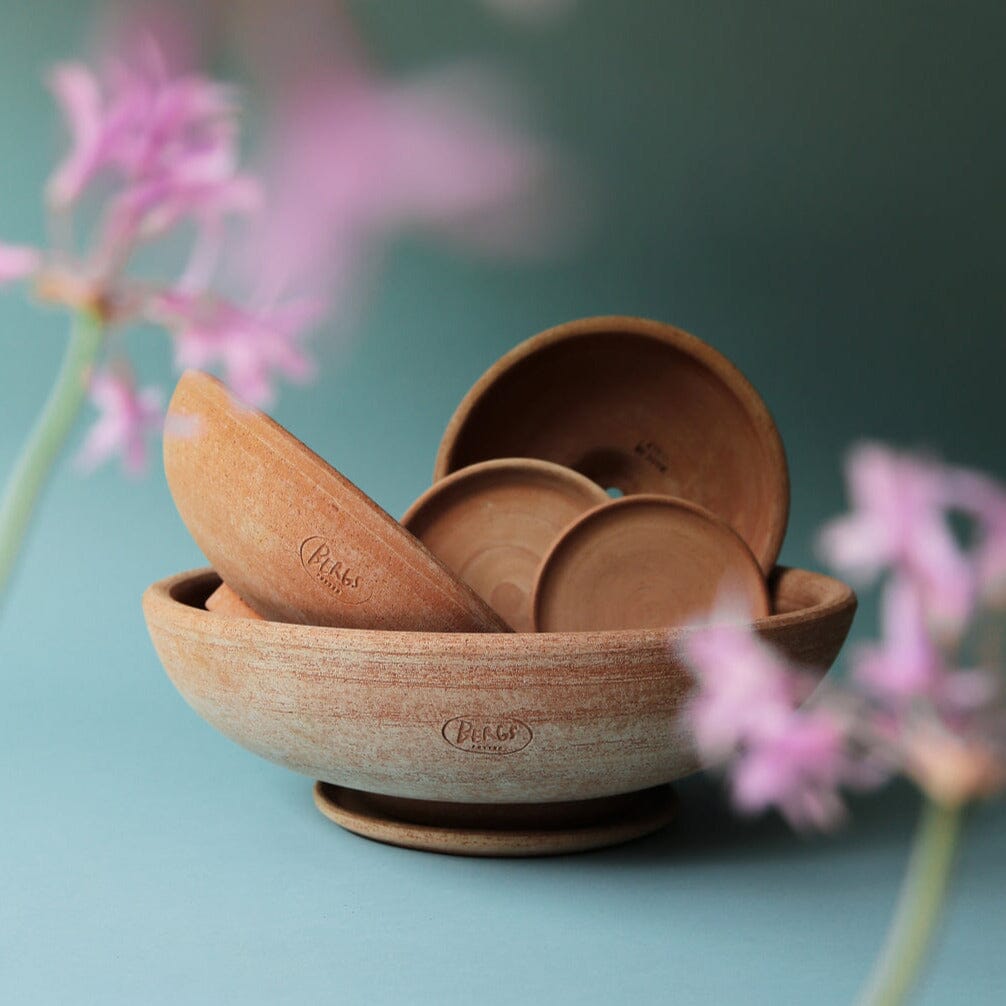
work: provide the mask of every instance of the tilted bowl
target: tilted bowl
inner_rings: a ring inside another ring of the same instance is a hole
[[[177,508],[193,538],[239,598],[264,617],[307,624],[407,630],[466,631],[509,631],[509,627],[482,599],[371,498],[263,412],[238,402],[221,382],[204,372],[188,369],[179,380],[167,412],[179,430],[164,437],[164,471]]]
[[[318,806],[352,830],[398,844],[470,854],[524,855],[589,848],[644,834],[667,822],[670,809],[665,785],[699,767],[689,732],[680,717],[692,684],[677,646],[690,629],[554,633],[440,633],[349,629],[242,619],[207,612],[202,605],[221,580],[208,568],[172,576],[149,587],[142,600],[149,631],[164,667],[186,701],[210,724],[252,752],[318,780]],[[857,608],[854,591],[838,580],[808,571],[779,568],[771,579],[774,614],[754,623],[758,632],[795,660],[824,672],[835,661]]]

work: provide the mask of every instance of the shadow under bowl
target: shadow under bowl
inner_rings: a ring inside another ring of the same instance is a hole
[[[473,855],[537,855],[600,847],[650,832],[666,823],[674,809],[668,784],[699,768],[689,733],[680,716],[693,684],[677,646],[691,628],[547,633],[440,633],[352,629],[232,618],[207,611],[203,603],[221,581],[213,570],[184,572],[151,585],[142,599],[149,632],[168,675],[190,706],[211,725],[253,753],[318,780],[315,799],[322,811],[353,831],[396,844]],[[769,580],[774,614],[753,623],[759,633],[794,660],[825,673],[848,634],[857,603],[853,589],[830,576],[780,567]]]

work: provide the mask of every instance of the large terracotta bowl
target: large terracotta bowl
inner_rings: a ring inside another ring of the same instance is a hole
[[[693,746],[679,717],[692,684],[675,645],[690,629],[555,633],[433,633],[320,627],[236,618],[206,611],[203,603],[221,581],[211,569],[183,573],[151,585],[143,597],[144,612],[154,645],[172,681],[195,711],[217,729],[254,753],[318,780],[315,799],[326,814],[354,831],[397,844],[469,854],[520,855],[561,852],[610,844],[653,831],[668,821],[673,808],[668,784],[698,768]],[[778,569],[771,580],[774,614],[755,623],[759,632],[795,659],[824,671],[832,664],[847,634],[857,604],[853,590],[831,577],[795,569]]]

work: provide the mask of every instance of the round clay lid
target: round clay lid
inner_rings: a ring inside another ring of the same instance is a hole
[[[789,479],[782,442],[770,414],[756,390],[725,356],[690,334],[666,324],[638,318],[613,316],[577,320],[536,335],[505,355],[479,379],[458,407],[442,439],[435,470],[435,479],[490,457],[534,456],[572,467],[605,488],[614,487],[625,494],[656,493],[692,500],[721,517],[746,540],[766,574],[773,568],[783,541],[789,510]]]
[[[724,593],[745,605],[753,619],[769,614],[769,594],[761,569],[747,545],[725,522],[691,502],[658,495],[638,495],[610,501],[586,513],[563,533],[543,561],[536,582],[533,599],[534,623],[539,631],[574,631],[673,627],[702,621],[714,608]]]
[[[541,560],[557,538],[577,517],[609,498],[603,489],[584,476],[564,466],[536,459],[508,458],[484,462],[467,467],[434,484],[407,511],[401,523],[429,548],[443,563],[476,591],[515,631],[532,631],[531,594]]]

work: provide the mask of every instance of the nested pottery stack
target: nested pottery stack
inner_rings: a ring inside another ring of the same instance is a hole
[[[675,810],[670,783],[699,767],[682,714],[692,683],[680,652],[681,641],[710,615],[724,591],[744,603],[757,632],[821,674],[834,662],[857,605],[851,588],[819,573],[775,567],[789,513],[789,483],[783,446],[767,408],[740,372],[713,348],[669,325],[634,318],[602,317],[569,323],[531,338],[498,361],[463,398],[440,443],[433,484],[398,521],[266,415],[236,403],[216,380],[194,371],[183,376],[170,405],[177,433],[165,439],[165,469],[179,512],[214,569],[180,574],[149,587],[143,604],[154,644],[172,680],[195,711],[245,748],[316,779],[315,801],[324,814],[352,831],[396,845],[472,855],[541,855],[595,848],[647,834],[669,822]]]

